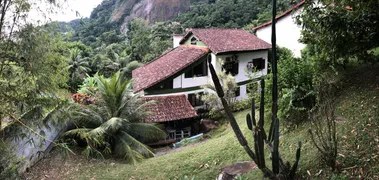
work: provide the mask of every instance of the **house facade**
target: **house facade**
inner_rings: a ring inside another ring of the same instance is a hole
[[[303,6],[305,3],[305,1],[301,1],[301,2],[294,6],[289,9],[276,17],[276,37],[277,45],[281,47],[285,47],[289,49],[293,52],[296,57],[301,57],[301,50],[305,48],[305,44],[303,44],[298,41],[300,39],[302,27],[296,23],[296,16],[300,15],[303,10]],[[262,39],[267,42],[271,42],[272,21],[270,21],[253,28],[253,30],[257,36],[257,37]]]
[[[271,47],[271,45],[247,31],[235,29],[211,29],[191,29],[184,35],[174,35],[173,40],[173,49],[147,64],[134,70],[132,74],[134,80],[133,87],[135,93],[142,93],[146,100],[156,99],[158,102],[159,109],[152,114],[154,121],[146,121],[149,122],[161,122],[167,124],[166,129],[173,129],[168,126],[177,126],[172,121],[180,121],[194,119],[200,111],[207,109],[206,105],[201,100],[200,96],[205,93],[216,93],[201,87],[213,81],[212,80],[208,66],[209,60],[217,71],[224,71],[234,76],[238,87],[236,90],[236,100],[243,100],[248,98],[248,90],[247,85],[252,81],[249,77],[249,73],[254,79],[267,75],[268,63],[268,52]],[[168,121],[163,121],[162,114],[174,114],[177,108],[187,109],[190,116],[175,115]],[[176,128],[177,134],[185,132],[182,126],[180,131]],[[180,107],[174,102],[183,102]],[[166,102],[163,109],[160,102]],[[195,128],[188,124],[188,127],[192,127],[191,133]],[[174,133],[172,136],[177,137]]]

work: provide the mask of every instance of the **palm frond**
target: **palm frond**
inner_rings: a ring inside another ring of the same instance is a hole
[[[128,125],[128,120],[126,119],[115,117],[113,117],[105,122],[100,126],[94,129],[90,132],[92,135],[103,136],[107,134],[114,134],[122,128],[126,128],[124,127]]]
[[[122,130],[118,138],[118,142],[116,145],[116,151],[115,153],[120,156],[124,157],[124,159],[130,162],[134,163],[139,161],[145,158],[152,157],[154,156],[154,154],[149,147],[142,143],[137,140],[126,132]]]
[[[159,124],[149,123],[134,123],[130,124],[130,127],[127,132],[130,135],[136,139],[142,142],[149,142],[159,140],[161,140],[167,137],[167,134],[163,131],[161,126]]]

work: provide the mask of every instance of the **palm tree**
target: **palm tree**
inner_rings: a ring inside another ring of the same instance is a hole
[[[77,75],[90,71],[89,65],[88,58],[82,58],[80,54],[80,50],[77,48],[71,49],[70,56],[67,61],[69,65],[70,78],[74,78]]]
[[[132,92],[131,80],[123,81],[119,71],[109,79],[107,79],[102,76],[95,76],[98,87],[98,96],[95,104],[87,106],[81,106],[74,119],[77,128],[66,132],[64,136],[74,141],[83,143],[87,146],[83,152],[86,155],[100,155],[103,153],[112,153],[123,158],[129,162],[134,163],[145,158],[154,156],[154,153],[144,143],[155,140],[163,139],[167,134],[156,124],[141,123],[141,120],[148,114],[144,109],[147,103],[141,100],[140,95]]]

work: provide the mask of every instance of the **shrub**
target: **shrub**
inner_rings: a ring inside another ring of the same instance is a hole
[[[330,167],[334,171],[336,168],[336,163],[338,144],[336,124],[336,117],[334,114],[336,106],[335,101],[335,91],[329,87],[324,86],[320,88],[318,95],[320,103],[314,108],[312,115],[312,129],[309,129],[309,133],[313,144],[317,149],[321,155],[321,160],[322,158],[323,163]]]

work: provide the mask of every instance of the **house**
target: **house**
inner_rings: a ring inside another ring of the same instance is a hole
[[[301,1],[301,2],[292,7],[286,11],[282,13],[276,17],[276,37],[277,45],[281,47],[285,47],[289,49],[293,52],[296,57],[301,57],[301,50],[305,48],[305,44],[300,43],[298,40],[300,40],[302,27],[296,23],[296,16],[302,13],[305,1]],[[253,28],[253,30],[257,36],[259,38],[267,42],[271,42],[271,36],[272,20],[263,24],[257,26]]]
[[[133,89],[135,93],[142,93],[146,101],[153,100],[159,102],[154,106],[152,115],[148,118],[147,122],[155,122],[164,123],[168,132],[174,132],[169,136],[183,138],[195,133],[193,124],[188,121],[196,121],[198,114],[208,107],[201,100],[200,96],[210,90],[202,89],[202,86],[212,81],[208,66],[209,59],[217,71],[224,71],[233,75],[239,87],[236,91],[236,99],[241,100],[246,99],[248,90],[246,86],[251,82],[248,76],[248,71],[257,70],[253,74],[254,78],[258,78],[267,74],[268,60],[268,51],[271,47],[271,45],[247,31],[235,29],[222,29],[213,28],[209,29],[191,29],[184,35],[174,35],[173,40],[174,48],[151,62],[141,67],[134,70],[132,74],[134,80]]]

